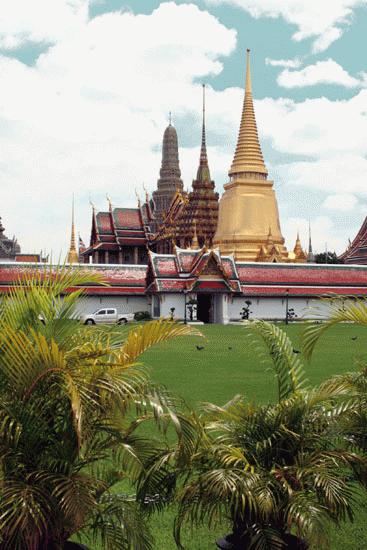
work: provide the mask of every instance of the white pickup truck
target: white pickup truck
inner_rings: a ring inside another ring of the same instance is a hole
[[[93,313],[87,314],[82,314],[80,317],[80,322],[87,325],[102,324],[111,323],[124,324],[130,321],[134,321],[134,313],[118,313],[116,308],[102,308],[97,310]]]

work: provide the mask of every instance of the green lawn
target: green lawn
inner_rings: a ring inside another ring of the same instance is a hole
[[[248,330],[240,326],[205,325],[198,327],[205,338],[191,337],[179,338],[152,349],[143,356],[144,362],[150,367],[153,379],[162,383],[183,397],[191,406],[196,407],[200,401],[209,401],[222,405],[236,394],[241,393],[251,400],[259,402],[267,402],[275,398],[276,387],[270,361],[256,352],[253,342],[261,342],[250,336]],[[356,358],[367,357],[367,328],[345,324],[337,326],[325,334],[317,346],[312,362],[306,365],[307,376],[311,384],[316,384],[335,374],[349,370]],[[287,331],[293,342],[295,350],[299,350],[299,336],[304,325],[294,324],[287,327]],[[196,345],[205,347],[198,351]]]
[[[180,338],[155,348],[145,354],[144,361],[151,369],[153,379],[162,383],[183,397],[190,406],[196,407],[202,400],[222,404],[238,393],[245,395],[251,401],[266,402],[275,398],[276,392],[276,385],[269,361],[257,353],[248,336],[248,331],[240,326],[207,325],[199,327],[205,338],[191,337]],[[306,373],[311,384],[315,385],[333,375],[351,369],[355,359],[367,358],[367,328],[345,324],[333,328],[320,340],[311,363],[306,365]],[[366,550],[367,503],[361,502],[354,524],[347,524],[332,533],[331,550]],[[156,542],[155,550],[173,550],[175,546],[171,533],[174,515],[173,511],[168,511],[164,514],[154,517],[152,524]],[[186,540],[188,550],[214,550],[216,537],[224,533],[225,529],[210,532],[203,528],[191,537],[189,532]],[[287,331],[292,339],[295,349],[299,350],[299,334],[303,327],[300,323],[287,326]],[[197,350],[196,345],[204,346],[204,350]]]
[[[239,326],[206,325],[199,327],[205,338],[191,337],[180,338],[156,347],[145,354],[143,360],[151,370],[152,378],[156,381],[164,384],[171,390],[183,397],[191,407],[197,407],[201,401],[208,401],[220,404],[224,403],[240,392],[254,402],[266,402],[275,398],[276,392],[276,384],[269,360],[261,357],[249,338],[247,330]],[[336,327],[328,332],[319,343],[311,363],[305,366],[309,382],[314,385],[333,375],[353,368],[354,359],[367,358],[367,328],[344,324]],[[365,524],[367,526],[367,500],[364,496],[359,506],[355,523],[342,525],[340,529],[333,529],[331,537],[331,550],[366,550]],[[168,510],[164,514],[153,516],[151,523],[155,538],[155,550],[172,550],[176,548],[172,535],[174,510]],[[226,525],[210,533],[205,527],[192,534],[187,533],[185,539],[187,550],[215,550],[214,540],[226,532]],[[294,324],[287,327],[287,331],[293,340],[295,349],[299,350],[299,335],[303,325]],[[198,350],[197,345],[205,348]]]

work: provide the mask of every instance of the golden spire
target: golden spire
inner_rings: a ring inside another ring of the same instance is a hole
[[[203,95],[202,118],[202,135],[199,166],[197,173],[197,180],[201,182],[209,182],[211,181],[209,168],[207,155],[206,144],[205,114],[205,84],[202,84]]]
[[[247,61],[246,76],[245,93],[241,120],[236,150],[231,168],[229,172],[229,176],[242,173],[252,173],[261,174],[266,179],[268,173],[264,161],[259,141],[253,103],[251,81],[250,58],[250,50],[247,48]]]
[[[194,228],[194,235],[192,241],[191,248],[199,248],[199,244],[197,236],[196,225],[196,219],[194,219],[194,224],[193,222]]]
[[[70,246],[69,251],[67,257],[67,262],[70,264],[75,263],[79,263],[78,253],[77,252],[75,242],[75,236],[74,215],[74,197],[73,195],[72,208],[72,220],[71,235]]]
[[[299,235],[299,230],[297,230],[297,235],[294,249],[293,250],[294,255],[296,260],[301,260],[303,261],[307,259],[307,256],[302,247]]]

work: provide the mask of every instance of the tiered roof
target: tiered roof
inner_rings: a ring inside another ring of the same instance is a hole
[[[339,257],[346,264],[360,264],[367,265],[367,217],[366,217],[359,231],[353,241],[349,246],[345,252]]]
[[[121,246],[145,246],[150,238],[150,225],[152,218],[152,213],[149,204],[145,203],[137,208],[113,208],[110,203],[109,211],[96,212],[93,207],[92,226],[90,245],[83,254],[89,255],[91,251],[100,249],[112,251],[119,251]]]
[[[176,246],[174,254],[161,254],[149,253],[149,264],[147,280],[147,292],[172,292],[185,291],[220,292],[240,293],[240,286],[235,264],[232,257],[222,258],[218,250],[208,250],[204,247],[200,249],[182,249]]]

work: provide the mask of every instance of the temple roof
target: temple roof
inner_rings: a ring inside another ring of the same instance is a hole
[[[264,162],[259,140],[255,116],[252,93],[250,61],[250,51],[248,48],[247,53],[247,63],[246,74],[245,93],[241,120],[236,150],[229,174],[230,176],[241,173],[254,173],[261,174],[266,177],[268,173]]]
[[[174,292],[186,290],[189,291],[194,291],[198,290],[202,291],[225,292],[236,293],[240,292],[240,286],[234,261],[232,257],[221,258],[220,254],[218,250],[194,249],[182,249],[175,247],[175,254],[163,254],[149,253],[149,266],[148,291]]]
[[[17,254],[21,252],[20,247],[15,237],[11,239],[6,236],[4,232],[5,232],[5,228],[2,224],[2,219],[0,216],[0,258],[5,259],[9,259],[14,258]]]
[[[367,296],[367,266],[343,265],[301,264],[235,263],[232,256],[221,257],[219,251],[202,249],[192,250],[184,250],[176,248],[176,254],[159,254],[149,253],[149,265],[93,265],[85,264],[77,267],[88,273],[100,273],[109,286],[101,286],[94,283],[85,285],[86,294],[94,295],[143,295],[150,292],[180,292],[184,290],[206,292],[223,292],[250,297],[255,296],[296,296],[303,297],[324,296],[328,294],[348,296]],[[0,293],[9,291],[12,285],[18,284],[20,277],[31,270],[38,272],[47,268],[44,264],[24,262],[0,262]]]
[[[351,264],[367,264],[367,216],[363,222],[360,229],[357,234],[352,243],[351,242],[346,251],[339,257],[344,263]]]
[[[99,285],[94,283],[85,285],[85,292],[89,295],[99,294],[110,295],[127,295],[144,294],[146,287],[146,277],[147,265],[102,265],[94,266],[86,264],[82,264],[77,267],[77,270],[92,274],[98,273],[109,286]],[[35,263],[16,263],[0,264],[0,292],[7,292],[12,285],[19,283],[19,278],[30,272],[39,273],[49,273],[50,266],[43,265]],[[54,266],[55,271],[59,269],[59,266]]]
[[[92,226],[90,246],[81,253],[85,255],[91,254],[91,249],[101,249],[105,250],[118,251],[121,246],[145,246],[150,238],[150,225],[152,218],[152,213],[149,205],[145,203],[137,208],[114,208],[110,205],[109,211],[96,212],[93,207]]]

